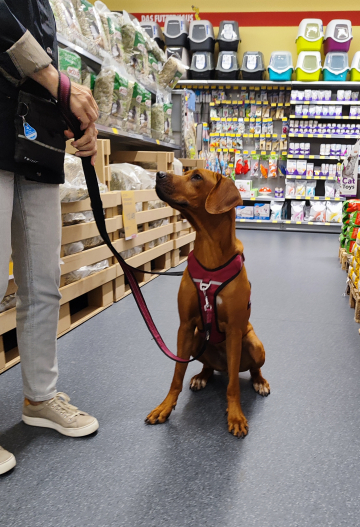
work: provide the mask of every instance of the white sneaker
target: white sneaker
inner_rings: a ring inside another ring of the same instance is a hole
[[[82,411],[70,404],[70,400],[69,396],[59,391],[54,398],[37,405],[31,405],[28,401],[24,402],[22,419],[27,425],[50,428],[57,430],[61,434],[72,437],[82,437],[93,433],[100,427],[97,419]]]
[[[9,471],[13,468],[14,468],[16,464],[16,460],[14,455],[11,453],[7,451],[0,446],[0,475],[5,473]]]

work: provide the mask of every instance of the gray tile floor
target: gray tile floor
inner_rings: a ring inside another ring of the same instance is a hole
[[[63,437],[53,431],[27,427],[19,421],[22,398],[19,365],[0,376],[0,443],[16,454],[18,465],[12,474],[0,479],[0,525],[10,527],[116,527],[219,527],[291,527],[360,526],[360,388],[360,337],[344,292],[345,276],[337,260],[338,236],[303,233],[249,232],[240,230],[237,235],[244,241],[247,269],[253,288],[252,321],[267,350],[267,359],[263,372],[271,385],[271,395],[264,400],[252,390],[248,374],[241,374],[242,404],[251,428],[247,439],[237,440],[227,433],[225,411],[226,376],[216,375],[204,392],[192,393],[187,387],[190,377],[200,369],[199,364],[191,364],[186,375],[186,385],[175,411],[166,425],[146,426],[143,421],[149,411],[163,400],[171,381],[173,365],[154,345],[130,296],[59,340],[60,381],[58,388],[68,393],[76,405],[91,412],[99,418],[101,428],[96,436],[77,440]],[[154,317],[168,344],[174,351],[178,321],[176,302],[179,278],[161,277],[147,285],[143,290]]]

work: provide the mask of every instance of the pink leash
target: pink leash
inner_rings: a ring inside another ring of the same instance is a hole
[[[204,352],[207,346],[211,331],[211,311],[207,312],[204,330],[205,332],[205,338],[200,351],[194,358],[187,360],[179,357],[175,355],[168,349],[155,325],[134,274],[135,269],[129,266],[113,246],[107,232],[103,210],[103,206],[99,190],[97,178],[95,170],[91,163],[91,157],[82,158],[83,168],[96,224],[102,238],[121,266],[128,281],[136,302],[145,322],[157,345],[165,355],[176,362],[187,363],[197,360]],[[84,132],[80,130],[80,123],[76,117],[71,113],[70,106],[71,82],[67,76],[59,72],[58,103],[63,116],[70,129],[72,130],[76,139],[81,138]],[[181,276],[182,272],[172,273],[151,273],[149,274],[159,274]]]

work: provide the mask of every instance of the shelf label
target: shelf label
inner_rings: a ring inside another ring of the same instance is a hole
[[[112,130],[114,134],[118,134],[118,130],[116,128],[112,128]]]
[[[136,211],[135,202],[134,191],[122,191],[122,212],[125,235],[126,240],[132,239],[136,237],[138,233],[136,218]]]

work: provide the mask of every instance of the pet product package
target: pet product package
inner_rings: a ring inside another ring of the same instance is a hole
[[[328,222],[337,223],[341,223],[342,217],[342,203],[340,202],[327,202],[326,213],[326,221]]]
[[[304,180],[296,180],[295,194],[296,196],[305,197],[306,195],[306,181]]]
[[[306,197],[314,197],[315,195],[315,190],[317,183],[317,181],[307,181],[306,184]]]
[[[335,198],[335,182],[331,181],[325,181],[325,197],[331,198]]]
[[[270,218],[270,204],[268,203],[257,203],[254,207],[254,218],[256,219],[260,219],[269,220]]]
[[[81,83],[81,66],[82,68],[81,58],[78,54],[68,49],[58,48],[59,66],[59,71],[67,75],[71,81],[77,83]]]
[[[310,214],[309,221],[316,222],[325,222],[326,218],[326,202],[318,201],[310,201]]]
[[[281,220],[282,218],[283,204],[284,206],[283,202],[281,202],[271,201],[270,206],[271,211],[271,215],[270,219],[273,220]]]
[[[254,219],[254,207],[252,206],[240,206],[236,207],[236,216],[237,218],[248,219]]]
[[[287,180],[286,181],[286,191],[285,193],[286,197],[294,197],[295,195],[295,181]]]
[[[291,204],[291,220],[294,221],[304,221],[305,213],[305,201],[292,201]]]

